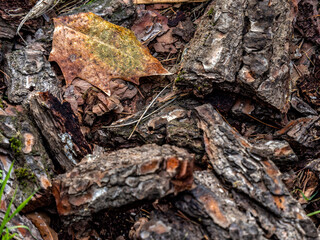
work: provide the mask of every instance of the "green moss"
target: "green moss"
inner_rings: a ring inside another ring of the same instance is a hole
[[[214,12],[214,8],[211,7],[207,13],[208,16],[212,16],[212,15]]]
[[[21,153],[22,143],[20,139],[15,137],[13,137],[8,141],[10,142],[10,146],[14,153],[18,154]]]
[[[29,169],[25,168],[18,168],[14,170],[15,173],[18,180],[24,179],[31,180],[35,181],[36,178],[34,173],[32,173]]]
[[[3,109],[4,109],[4,104],[1,98],[0,99],[0,108]]]
[[[32,193],[33,189],[29,189],[30,185],[30,183],[34,183],[35,185],[37,183],[35,174],[31,172],[32,171],[26,168],[18,168],[14,170],[14,172],[16,176],[20,186],[24,189],[25,193],[27,190],[28,192],[31,191]]]
[[[186,72],[182,70],[182,71],[179,72],[176,79],[175,78],[175,82],[178,82],[184,79],[182,75]]]

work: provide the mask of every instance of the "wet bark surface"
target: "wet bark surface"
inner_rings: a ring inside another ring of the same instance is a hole
[[[320,222],[316,214],[309,218],[320,206],[318,189],[319,177],[320,138],[318,81],[320,76],[319,36],[320,30],[318,1],[306,0],[295,1],[275,0],[216,0],[203,3],[134,5],[132,1],[98,0],[91,3],[59,3],[40,17],[34,11],[35,1],[0,2],[0,168],[4,179],[12,162],[14,166],[0,203],[0,220],[4,219],[6,210],[17,188],[14,210],[35,190],[35,195],[21,213],[14,217],[7,227],[25,224],[31,231],[20,228],[14,230],[21,239],[43,239],[284,239],[319,239],[318,227]],[[113,23],[132,29],[138,37],[173,75],[168,76],[141,78],[139,86],[117,78],[110,80],[110,96],[83,79],[77,78],[68,86],[58,65],[47,60],[52,47],[53,17],[65,16],[81,12],[92,12]],[[15,34],[21,18],[30,10],[35,18],[27,20],[19,32],[24,40]]]

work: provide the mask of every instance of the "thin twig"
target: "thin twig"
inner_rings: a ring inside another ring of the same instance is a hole
[[[163,88],[151,102],[147,107],[143,113],[140,117],[133,130],[130,135],[128,139],[130,139],[135,131],[140,122],[149,109],[154,103],[158,97],[162,94],[167,87],[173,83],[169,83],[168,85]]]
[[[276,127],[272,125],[266,123],[256,118],[249,114],[245,113],[244,114],[253,119],[265,125],[275,129],[281,129],[278,127]]]
[[[141,119],[141,120],[145,120],[146,119],[157,112],[161,110],[167,106],[175,100],[178,98],[176,97],[167,102],[157,109],[152,112]],[[106,126],[102,126],[102,128],[115,128],[129,126],[134,124],[138,122],[138,120],[133,121],[128,123],[115,125]]]

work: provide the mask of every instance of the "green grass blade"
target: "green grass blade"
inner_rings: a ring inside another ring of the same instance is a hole
[[[0,204],[1,202],[2,197],[4,190],[4,189],[8,180],[10,177],[10,176],[13,166],[14,161],[13,161],[10,166],[9,170],[3,182],[2,183],[0,191]]]
[[[310,201],[318,194],[318,190],[309,198],[306,196],[305,195],[302,190],[298,189],[297,189],[302,195],[305,201],[309,202]]]
[[[306,215],[309,216],[309,217],[320,213],[320,210],[312,212],[308,214]]]
[[[309,198],[309,202],[310,201],[318,194],[318,190]]]
[[[10,214],[11,210],[11,207],[16,195],[17,189],[16,189],[12,198],[8,206],[4,217],[0,227],[0,233],[2,233],[4,228],[9,221],[10,219],[8,218]]]
[[[34,192],[26,199],[22,202],[12,214],[9,218],[9,221],[24,208],[34,195],[35,195],[36,191]]]
[[[9,230],[20,228],[23,228],[29,231],[29,232],[34,239],[37,239],[35,236],[34,237],[30,229],[28,229],[30,228],[24,225],[16,225],[18,226],[9,227]]]

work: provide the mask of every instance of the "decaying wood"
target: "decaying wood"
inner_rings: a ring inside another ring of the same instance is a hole
[[[54,96],[59,97],[61,93],[59,82],[54,72],[51,68],[50,64],[44,55],[44,50],[40,44],[33,44],[20,50],[14,51],[10,53],[6,54],[4,71],[9,76],[5,78],[8,89],[8,97],[11,102],[16,103],[21,103],[27,99],[28,95],[34,91],[50,91]]]
[[[288,2],[283,0],[263,1],[254,0],[249,2],[242,0],[219,0],[211,2],[198,27],[194,37],[190,42],[186,53],[183,57],[179,80],[176,85],[182,87],[192,87],[197,95],[206,95],[211,93],[214,87],[244,94],[253,93],[263,100],[281,111],[287,111],[291,87],[289,76],[289,40],[291,36],[292,28],[290,17],[290,6]]]
[[[139,200],[146,199],[156,199],[167,195],[171,193],[178,192],[188,189],[192,186],[193,178],[192,174],[193,166],[193,155],[183,149],[169,145],[165,145],[161,147],[154,144],[128,149],[124,149],[108,153],[104,153],[89,155],[78,164],[76,165],[74,169],[56,178],[53,185],[53,193],[55,197],[58,211],[61,216],[72,216],[72,221],[76,221],[85,217],[86,219],[101,210],[111,208],[120,207]]]
[[[164,144],[165,143],[174,145],[188,149],[189,152],[195,153],[196,161],[199,165],[203,163],[204,150],[204,146],[202,138],[202,129],[198,127],[194,108],[201,104],[196,101],[188,99],[182,99],[176,101],[142,121],[132,139],[128,139],[134,125],[129,123],[140,117],[141,111],[131,117],[117,121],[111,125],[92,133],[91,138],[97,143],[101,144],[108,149],[138,146],[148,143]],[[286,167],[289,162],[294,163],[298,161],[297,157],[290,146],[286,141],[270,140],[260,140],[253,146],[256,151],[265,152],[276,165],[281,168]],[[281,118],[280,114],[274,113],[270,110],[244,100],[237,100],[234,104],[230,106],[231,111],[238,117],[246,113],[261,116],[269,115],[271,117],[280,120]]]
[[[74,114],[69,103],[67,102],[61,103],[58,99],[48,92],[35,94],[30,101],[30,111],[34,119],[41,131],[49,146],[52,155],[59,164],[63,170],[69,170],[86,155],[91,152],[91,148],[85,139],[80,129],[79,122],[77,118]]]

